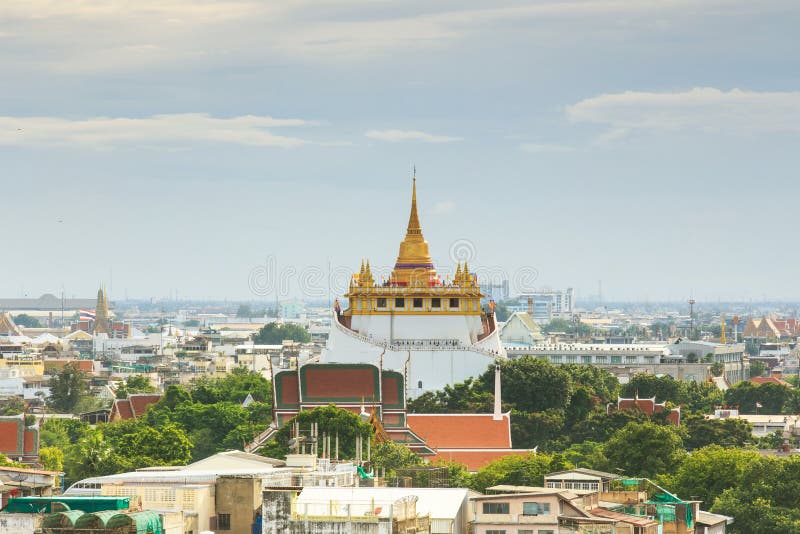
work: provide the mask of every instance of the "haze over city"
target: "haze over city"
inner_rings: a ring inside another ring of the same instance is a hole
[[[461,2],[191,2],[184,0],[65,4],[14,0],[0,6],[0,55],[5,83],[0,85],[0,146],[4,207],[0,216],[14,261],[4,261],[0,295],[15,297],[45,293],[90,296],[105,282],[112,297],[260,298],[248,284],[253,271],[273,257],[280,269],[339,268],[353,272],[363,256],[390,270],[406,223],[413,165],[417,168],[421,218],[435,263],[450,265],[453,243],[469,241],[471,266],[517,272],[524,267],[537,270],[536,287],[575,287],[579,299],[597,295],[599,280],[609,300],[800,299],[794,279],[799,253],[794,243],[800,113],[800,72],[795,33],[800,22],[795,1],[689,1]]]

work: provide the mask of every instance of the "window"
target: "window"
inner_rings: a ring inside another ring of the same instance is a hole
[[[576,363],[577,359],[577,356],[575,355],[567,355],[566,358],[567,363]]]
[[[449,306],[451,309],[455,309],[459,308],[459,299],[457,298],[450,298],[449,301]]]
[[[562,363],[562,357],[559,355],[554,355],[550,357],[551,362],[554,363]]]
[[[218,514],[217,519],[217,530],[231,530],[230,514]]]
[[[422,380],[418,381],[418,388],[421,389],[422,389],[423,385],[422,381],[420,381]]]
[[[441,308],[441,298],[437,298],[432,298],[431,301],[431,307],[434,308]]]
[[[592,362],[592,356],[590,355],[582,355],[581,358],[582,363],[587,364],[591,364]]]
[[[488,530],[487,529],[486,534],[506,534],[506,531],[504,530]]]
[[[554,531],[552,530],[538,530],[537,534],[554,534]]]
[[[395,298],[395,307],[398,308],[402,308],[406,305],[405,304],[404,298]]]
[[[550,510],[550,503],[528,502],[523,502],[523,515],[530,515],[549,514]]]
[[[387,299],[385,298],[378,298],[377,301],[377,307],[380,308],[385,308],[387,305]]]
[[[423,306],[423,299],[421,298],[413,298],[413,307],[416,308],[422,308]]]
[[[611,363],[613,364],[617,364],[621,363],[621,356],[611,356]]]
[[[603,355],[599,355],[595,356],[595,363],[599,364],[603,364],[607,363],[607,356]]]
[[[517,534],[534,534],[533,530],[527,529],[522,529],[517,531]]]
[[[483,502],[483,514],[509,514],[510,506],[508,502]]]

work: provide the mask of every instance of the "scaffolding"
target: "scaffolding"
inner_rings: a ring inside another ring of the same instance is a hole
[[[396,470],[396,478],[387,481],[389,486],[398,487],[439,488],[450,488],[449,472],[449,468],[445,466],[421,466],[419,467],[401,468]]]

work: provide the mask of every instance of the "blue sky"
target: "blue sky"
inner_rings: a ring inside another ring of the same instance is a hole
[[[796,1],[592,0],[523,2],[255,1],[152,0],[55,2],[44,0],[5,0],[0,7],[0,177],[4,200],[0,219],[6,231],[0,295],[38,295],[45,292],[92,295],[101,281],[111,286],[112,298],[160,296],[273,299],[273,283],[253,288],[254,275],[273,263],[287,281],[286,294],[320,289],[319,272],[357,270],[362,256],[383,269],[393,264],[407,219],[412,165],[416,164],[423,228],[441,272],[452,270],[454,257],[465,253],[474,269],[495,278],[505,271],[518,289],[573,286],[584,298],[596,294],[600,279],[606,299],[798,299],[796,242],[800,132],[800,59],[796,53],[800,11]]]

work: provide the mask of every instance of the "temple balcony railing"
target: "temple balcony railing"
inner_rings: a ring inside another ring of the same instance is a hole
[[[333,322],[334,326],[341,332],[348,336],[368,344],[388,350],[401,352],[411,350],[442,351],[465,351],[476,352],[494,358],[500,357],[498,353],[471,345],[466,345],[457,340],[451,339],[395,340],[391,342],[384,340],[377,340],[359,333],[348,328],[339,321],[338,315]],[[448,344],[454,340],[455,344]]]

